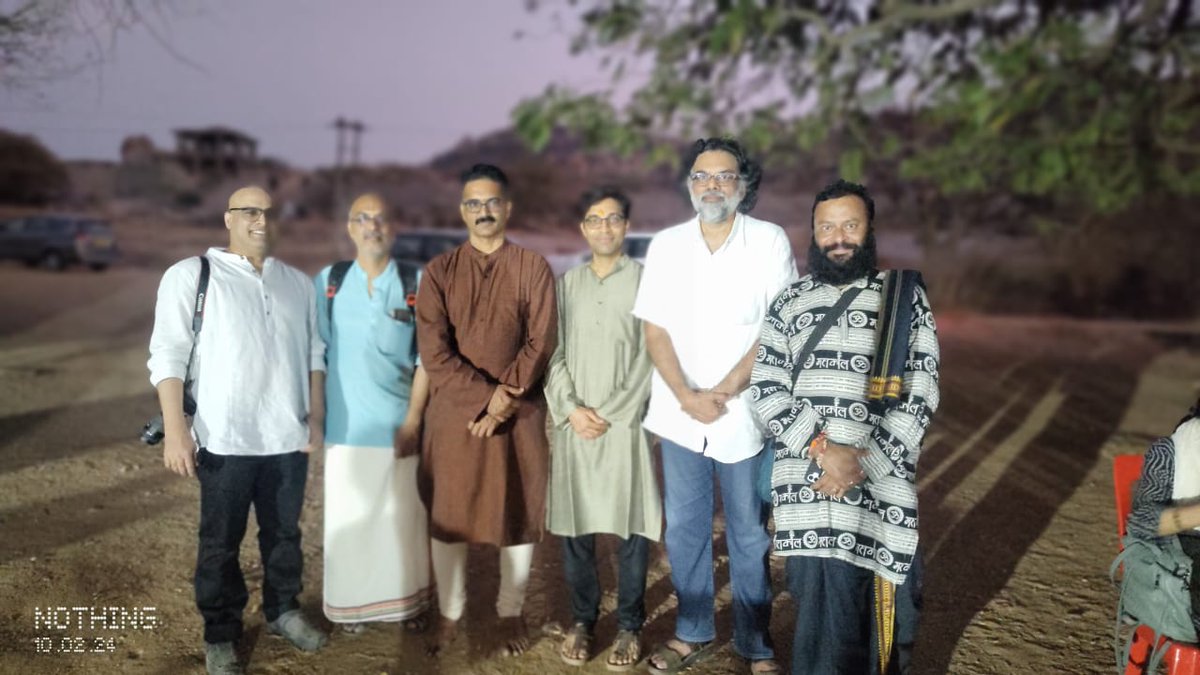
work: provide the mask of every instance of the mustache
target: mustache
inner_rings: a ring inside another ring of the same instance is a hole
[[[487,222],[492,222],[493,224],[497,220],[492,216],[486,215],[480,217],[476,219],[475,224],[479,224]]]
[[[854,252],[862,248],[859,245],[850,243],[842,243],[840,244],[834,244],[821,248],[821,253],[826,254],[835,251],[845,251]]]

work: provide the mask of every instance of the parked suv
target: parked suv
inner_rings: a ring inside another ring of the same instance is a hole
[[[22,260],[31,266],[39,264],[47,269],[58,271],[70,264],[83,264],[97,271],[104,270],[117,259],[118,251],[114,233],[106,221],[89,217],[58,215],[36,215],[0,221],[0,258]]]
[[[413,230],[399,232],[395,237],[390,251],[393,258],[408,260],[425,265],[435,257],[464,243],[468,237],[466,230]]]

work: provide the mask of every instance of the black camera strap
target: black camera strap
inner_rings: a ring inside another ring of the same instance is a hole
[[[195,357],[199,335],[203,324],[204,311],[206,304],[207,288],[210,275],[210,263],[206,256],[199,256],[200,268],[192,320],[192,344],[184,379],[184,412],[194,416],[196,411],[196,401],[190,394],[192,382],[190,374]]]

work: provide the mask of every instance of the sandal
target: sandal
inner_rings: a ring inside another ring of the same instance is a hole
[[[608,671],[621,672],[633,669],[641,659],[640,632],[622,629],[618,632],[609,655],[606,660],[606,667]]]
[[[591,645],[593,637],[585,624],[580,622],[574,624],[563,638],[559,652],[562,661],[568,665],[575,666],[584,666],[591,656]]]
[[[784,673],[782,668],[774,658],[750,660],[748,670],[751,675],[772,675]]]
[[[672,639],[659,645],[651,655],[647,663],[647,669],[653,673],[671,674],[681,672],[711,657],[715,647],[715,641],[700,643],[691,643],[676,639]],[[676,645],[688,648],[686,653],[678,651]],[[663,668],[656,665],[656,661],[663,664]]]

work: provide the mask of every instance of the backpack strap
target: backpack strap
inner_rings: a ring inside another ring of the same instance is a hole
[[[353,262],[345,260],[334,263],[331,267],[327,280],[326,292],[327,304],[327,317],[331,327],[332,326],[333,308],[333,301],[345,277]]]
[[[416,302],[417,279],[422,269],[420,265],[407,260],[393,259],[406,297],[406,308],[410,311],[414,310]],[[332,329],[333,320],[333,301],[354,261],[345,260],[334,263],[331,267],[328,275],[325,295],[327,299],[327,316]],[[411,354],[414,364],[418,352],[414,333],[411,350]]]
[[[415,364],[418,353],[418,349],[415,328],[415,312],[418,284],[418,277],[423,269],[421,265],[408,260],[394,259],[403,288],[406,308],[412,313],[412,319],[414,323],[414,329],[410,355],[412,363]]]

